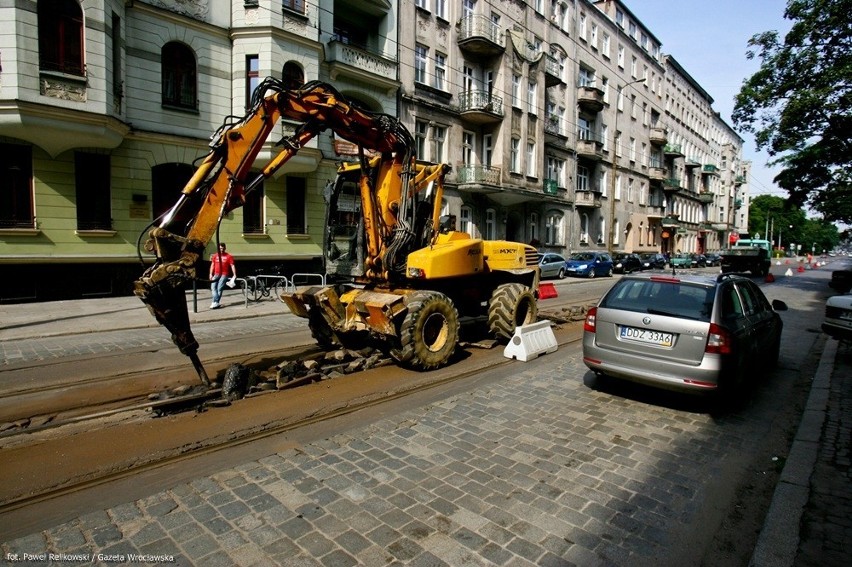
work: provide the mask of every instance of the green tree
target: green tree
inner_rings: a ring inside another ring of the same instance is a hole
[[[761,68],[745,81],[736,97],[732,118],[739,131],[754,133],[757,150],[766,150],[772,158],[769,164],[782,166],[774,181],[788,193],[793,204],[800,206],[807,204],[829,221],[852,222],[852,105],[852,0],[789,0],[783,17],[794,23],[782,42],[776,30],[755,35],[749,42],[748,58],[760,57]]]
[[[781,246],[788,251],[791,244],[801,245],[801,254],[813,251],[819,254],[824,250],[830,250],[836,246],[841,239],[837,228],[832,222],[822,219],[807,219],[803,208],[791,206],[790,202],[780,197],[768,195],[760,195],[751,200],[749,208],[749,232],[751,236],[759,235],[763,238],[772,240],[774,246]]]

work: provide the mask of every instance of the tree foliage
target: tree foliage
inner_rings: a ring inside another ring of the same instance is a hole
[[[783,17],[794,23],[782,42],[777,31],[764,32],[751,38],[746,57],[761,59],[761,68],[745,81],[736,97],[732,119],[739,131],[754,133],[758,150],[766,150],[772,158],[770,164],[782,166],[774,181],[788,193],[793,204],[810,206],[830,221],[852,223],[852,0],[789,0]]]
[[[832,223],[824,219],[807,219],[803,209],[791,205],[789,201],[777,196],[761,195],[751,200],[749,208],[749,235],[772,240],[774,245],[789,250],[791,244],[801,245],[801,253],[813,252],[820,253],[831,250],[839,243],[840,237],[837,227]]]

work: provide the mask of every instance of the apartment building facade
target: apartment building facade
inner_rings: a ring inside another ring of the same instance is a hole
[[[0,280],[0,302],[127,293],[140,271],[139,238],[175,201],[217,128],[244,115],[254,88],[267,75],[294,85],[319,78],[367,109],[400,116],[416,138],[418,158],[449,163],[444,209],[457,218],[457,227],[477,237],[531,242],[543,249],[565,253],[582,249],[673,252],[722,248],[744,221],[742,203],[747,201],[748,164],[741,161],[741,140],[712,109],[712,99],[673,58],[662,53],[662,44],[621,2],[581,0],[460,0],[133,0],[23,0],[0,3],[0,109],[0,264],[16,277]],[[341,161],[355,158],[352,145],[327,133],[318,136],[222,221],[219,235],[244,269],[282,263],[288,272],[319,271],[324,217],[323,189]],[[265,146],[258,159],[259,166],[278,153],[274,139]],[[295,124],[282,121],[280,136],[294,132]]]

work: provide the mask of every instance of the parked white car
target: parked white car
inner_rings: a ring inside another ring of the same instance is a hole
[[[845,294],[831,297],[827,299],[825,309],[825,316],[822,326],[822,330],[831,337],[839,340],[852,341],[852,294]]]

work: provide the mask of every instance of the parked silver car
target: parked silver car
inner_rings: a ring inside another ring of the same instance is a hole
[[[538,263],[540,270],[540,278],[544,279],[545,278],[555,277],[561,279],[565,278],[565,258],[559,254],[551,253],[540,253],[538,256]]]
[[[596,373],[673,390],[695,392],[733,392],[748,379],[761,374],[778,362],[783,322],[776,311],[788,309],[785,303],[776,299],[771,305],[759,287],[748,278],[731,274],[723,274],[715,277],[691,274],[678,276],[639,274],[626,276],[616,283],[588,313],[584,326],[583,362]]]

